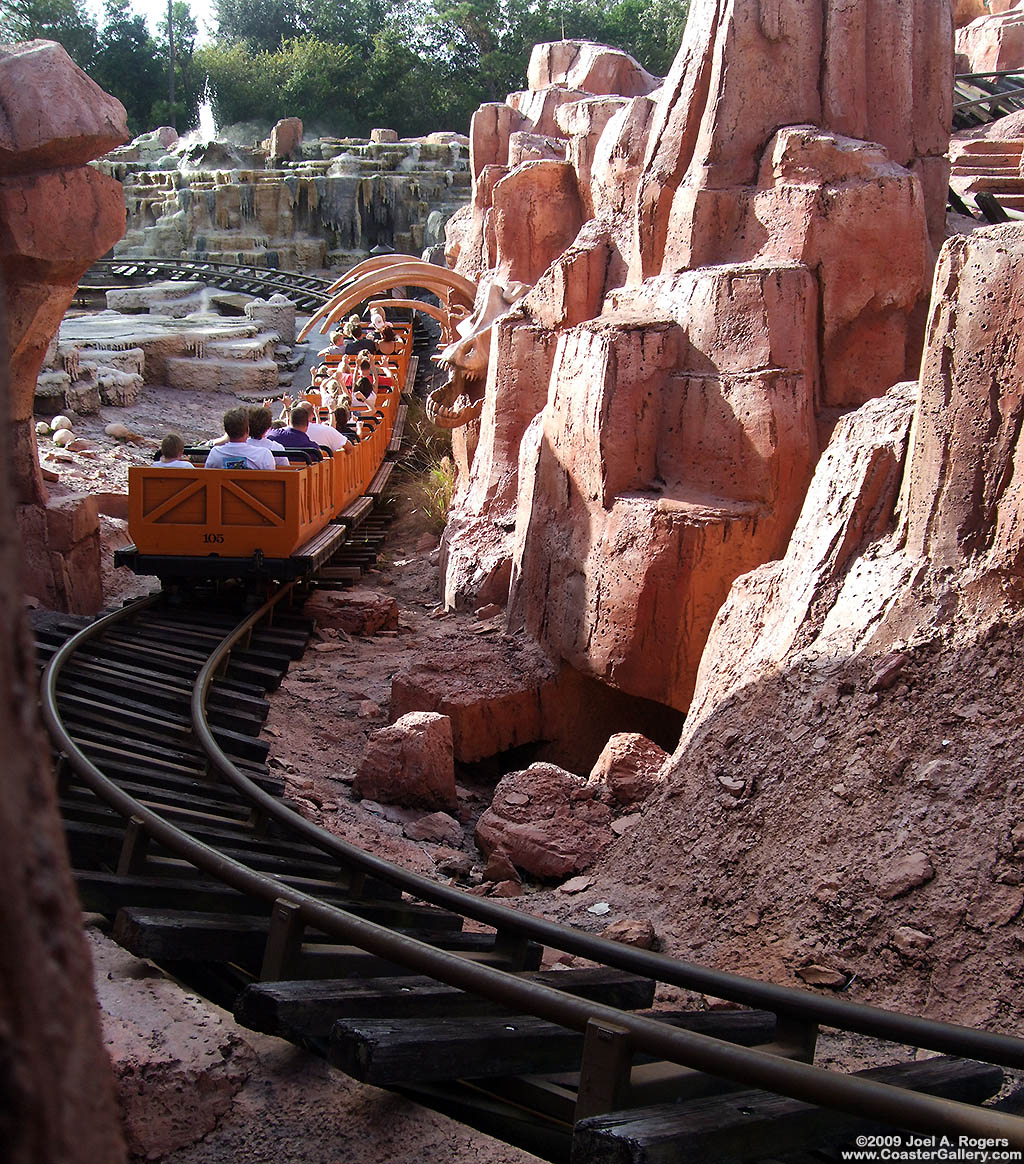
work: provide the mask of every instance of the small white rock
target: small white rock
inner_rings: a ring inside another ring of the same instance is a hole
[[[597,915],[604,915],[610,912],[611,906],[606,902],[599,902],[587,907],[587,912]]]
[[[55,432],[53,438],[54,443],[60,447],[65,447],[75,440],[74,435],[70,427],[57,429]]]
[[[50,423],[50,427],[54,430],[70,430],[72,427],[72,421],[65,415],[59,415],[54,417]]]

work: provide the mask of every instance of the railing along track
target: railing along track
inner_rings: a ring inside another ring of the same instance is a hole
[[[234,841],[216,846],[191,834],[212,829],[201,810],[190,834],[187,806],[177,805],[178,824],[154,804],[162,795],[134,796],[103,771],[88,753],[98,749],[94,738],[83,743],[65,726],[61,676],[79,657],[119,630],[135,618],[167,611],[152,597],[92,623],[61,646],[47,665],[43,681],[43,715],[64,765],[126,823],[116,870],[126,877],[159,870],[181,872],[160,851],[229,887],[270,915],[258,979],[287,979],[294,973],[310,930],[518,1013],[586,1033],[576,1115],[595,1115],[619,1105],[635,1053],[843,1112],[864,1116],[907,1130],[999,1137],[1024,1148],[1024,1120],[1005,1113],[904,1090],[861,1077],[832,1073],[777,1053],[812,1049],[817,1023],[1013,1067],[1024,1067],[1024,1041],[760,982],[600,939],[441,885],[348,844],[296,814],[264,787],[257,766],[227,755],[225,728],[211,725],[209,707],[225,667],[260,635],[260,628],[290,593],[285,587],[223,637],[198,669],[190,700],[191,729],[215,787],[233,790],[233,805],[246,807],[250,823],[231,826]],[[745,1047],[559,990],[486,963],[524,964],[526,948],[538,943],[621,971],[774,1012],[780,1024],[770,1051]],[[360,895],[380,892],[390,886],[394,904],[401,894],[491,927],[495,934],[490,953],[454,952],[360,916]],[[301,879],[272,875],[239,858],[241,830],[255,853],[264,837],[296,852],[318,852],[338,869],[333,898],[303,891]],[[119,919],[114,931],[131,929]]]

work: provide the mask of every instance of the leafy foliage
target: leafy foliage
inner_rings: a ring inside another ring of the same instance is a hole
[[[106,0],[103,26],[100,32],[97,54],[89,73],[100,86],[120,100],[125,107],[130,128],[137,133],[153,127],[148,123],[153,104],[166,93],[166,73],[143,17],[130,14],[128,0]]]
[[[0,7],[0,41],[11,42],[44,39],[56,41],[62,45],[74,61],[82,68],[88,70],[95,60],[98,36],[96,23],[75,0],[5,0]]]
[[[470,116],[482,101],[497,101],[525,85],[527,64],[534,43],[566,37],[596,41],[624,49],[654,73],[666,73],[681,39],[690,0],[408,0],[216,0],[217,34],[213,44],[197,46],[197,28],[187,0],[173,0],[174,104],[170,103],[168,67],[170,52],[166,16],[154,37],[128,0],[107,0],[99,27],[76,0],[0,0],[0,38],[13,41],[41,37],[58,40],[91,76],[125,105],[132,130],[137,133],[169,122],[181,129],[196,124],[198,104],[208,77],[219,123],[260,122],[271,124],[282,117],[297,116],[321,132],[365,136],[373,126],[389,126],[408,136],[445,128],[467,131]]]
[[[171,7],[171,29],[173,33],[175,94],[174,106],[160,101],[155,102],[151,115],[154,124],[169,124],[182,128],[195,125],[198,120],[198,108],[205,88],[206,74],[199,69],[195,57],[198,28],[188,3],[184,0],[173,0]],[[160,60],[165,62],[170,59],[170,43],[166,16],[160,23],[155,45]]]

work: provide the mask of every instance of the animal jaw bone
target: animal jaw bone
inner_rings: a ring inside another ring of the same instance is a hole
[[[429,394],[426,403],[427,416],[437,427],[452,429],[463,426],[480,417],[483,407],[493,324],[529,291],[529,285],[516,282],[503,287],[493,278],[487,285],[472,316],[458,324],[456,329],[461,338],[446,347],[435,360],[450,373],[447,382]]]

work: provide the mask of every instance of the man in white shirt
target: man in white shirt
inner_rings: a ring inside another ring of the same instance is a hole
[[[248,412],[243,408],[235,408],[225,413],[223,418],[224,430],[228,438],[228,442],[211,448],[204,466],[209,469],[255,469],[272,470],[276,468],[273,454],[270,449],[247,443],[249,428]]]
[[[312,419],[315,414],[314,406],[308,402],[303,402],[301,406],[309,412],[311,419],[307,429],[307,435],[316,443],[330,449],[334,452],[341,451],[348,443],[346,436],[331,425],[322,424]]]

